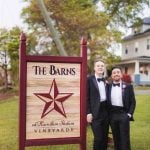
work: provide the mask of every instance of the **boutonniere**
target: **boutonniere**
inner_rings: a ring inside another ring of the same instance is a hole
[[[126,84],[123,84],[122,87],[124,90],[126,88]]]
[[[105,82],[105,84],[108,84],[109,83],[106,79]]]

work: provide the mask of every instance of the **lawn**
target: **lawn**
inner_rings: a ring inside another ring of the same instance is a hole
[[[12,97],[11,99],[5,100],[0,101],[0,150],[18,150],[18,97]],[[150,150],[150,141],[149,143],[150,135],[150,111],[149,113],[150,105],[150,95],[138,95],[136,96],[137,100],[137,105],[134,118],[135,118],[135,122],[131,122],[131,138],[132,150]],[[62,145],[60,146],[55,146],[29,147],[25,149],[27,150],[79,150],[79,145]],[[87,150],[92,150],[92,135],[90,127],[88,127],[87,130]],[[108,149],[112,150],[111,148]]]

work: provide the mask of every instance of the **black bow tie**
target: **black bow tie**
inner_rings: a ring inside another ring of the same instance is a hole
[[[113,83],[113,86],[117,86],[120,87],[120,83],[116,83],[118,84]]]
[[[104,78],[97,78],[97,80],[98,82],[103,81],[104,83]]]

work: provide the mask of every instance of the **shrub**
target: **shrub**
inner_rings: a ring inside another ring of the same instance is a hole
[[[131,76],[127,74],[123,74],[122,79],[124,82],[131,83],[132,81]]]

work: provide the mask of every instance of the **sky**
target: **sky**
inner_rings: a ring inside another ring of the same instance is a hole
[[[24,26],[23,21],[20,16],[22,8],[26,6],[26,3],[23,2],[23,0],[0,0],[0,28],[8,28],[8,29],[13,27],[15,26],[19,26],[23,28]]]

